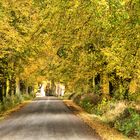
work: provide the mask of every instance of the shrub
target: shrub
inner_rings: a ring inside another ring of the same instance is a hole
[[[17,94],[12,97],[13,105],[16,105],[22,102],[23,100],[23,98],[21,94]]]
[[[85,108],[83,109],[89,113],[93,113],[94,112],[97,105],[97,104],[101,102],[101,97],[98,96],[94,94],[85,94],[77,96],[77,100],[79,105],[83,108]]]
[[[80,102],[80,106],[85,109],[88,113],[92,113],[92,112],[94,105],[89,102],[88,98],[86,98],[81,101]]]
[[[104,98],[100,101],[102,102],[100,102],[94,107],[93,112],[94,114],[98,115],[102,115],[106,113],[108,111],[115,108],[114,100],[108,100],[105,98]]]
[[[30,100],[34,98],[34,95],[32,94],[24,94],[22,96],[24,101],[25,100]]]
[[[4,111],[14,106],[12,105],[14,104],[11,96],[8,96],[4,98],[2,104],[2,110],[0,111]]]
[[[0,103],[0,112],[5,111],[13,107],[22,102],[22,98],[21,95],[15,94],[17,95],[10,96],[10,95],[4,98],[3,100],[4,101]]]
[[[66,93],[68,94],[64,94],[65,97],[66,95],[68,99],[72,99],[74,97],[75,93],[68,93],[70,94]]]
[[[136,93],[129,93],[129,100],[132,101],[140,101],[140,93],[138,92]]]
[[[82,95],[80,94],[75,94],[73,97],[73,101],[78,104],[80,104],[80,102]]]
[[[127,108],[123,113],[124,114],[122,114],[118,117],[114,123],[114,127],[118,130],[122,132],[126,135],[132,137],[139,137],[140,139],[140,112],[135,110],[131,108]]]
[[[26,94],[20,95],[22,94],[18,94],[14,95],[10,96],[10,95],[4,98],[2,103],[1,101],[0,104],[0,112],[3,112],[7,110],[12,108],[18,104],[19,104],[24,100],[30,100],[34,98],[34,94],[29,94],[31,95]]]
[[[84,100],[82,101],[86,100],[91,104],[95,105],[94,106],[98,104],[102,101],[102,98],[99,96],[95,94],[84,94],[83,96],[82,94],[81,100]]]

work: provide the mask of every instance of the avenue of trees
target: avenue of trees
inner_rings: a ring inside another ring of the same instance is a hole
[[[139,0],[75,0],[71,1],[65,0],[0,0],[0,99],[2,102],[4,97],[11,95],[33,92],[34,86],[39,82],[45,79],[57,82],[65,83],[67,92],[96,93],[106,98],[114,97],[118,99],[128,99],[137,96],[140,91],[140,5]]]

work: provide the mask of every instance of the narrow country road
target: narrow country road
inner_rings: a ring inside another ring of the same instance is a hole
[[[0,140],[101,140],[94,131],[81,120],[70,111],[67,107],[62,101],[55,97],[45,97],[43,98],[39,98],[35,100],[30,104],[18,111],[14,113],[9,117],[7,119],[0,122]]]

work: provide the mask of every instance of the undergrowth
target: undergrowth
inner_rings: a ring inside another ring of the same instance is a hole
[[[136,109],[128,108],[126,109],[125,109],[123,113],[113,122],[115,128],[120,131],[124,134],[130,137],[135,137],[140,139],[140,111],[134,110]]]
[[[140,111],[137,110],[133,108],[130,108],[130,106],[126,104],[128,103],[129,105],[129,101],[121,100],[123,101],[117,100],[112,98],[112,99],[101,98],[101,97],[95,94],[73,94],[71,95],[71,99],[73,99],[76,104],[80,105],[86,112],[100,116],[100,117],[104,122],[109,124],[112,128],[113,127],[124,134],[125,135],[131,138],[133,138],[140,139]]]
[[[0,113],[4,112],[10,109],[11,109],[24,101],[33,99],[34,97],[34,95],[32,94],[28,95],[30,94],[26,94],[20,95],[22,94],[18,94],[14,95],[10,96],[10,95],[4,98],[2,103],[1,101],[0,104]]]

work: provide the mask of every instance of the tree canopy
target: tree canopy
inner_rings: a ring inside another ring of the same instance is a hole
[[[5,78],[18,77],[28,83],[32,83],[38,80],[40,80],[44,77],[50,80],[54,80],[58,82],[62,82],[66,84],[69,91],[77,91],[92,92],[93,90],[92,80],[99,75],[107,75],[109,81],[113,86],[115,90],[120,89],[120,85],[125,90],[129,90],[129,84],[134,81],[140,82],[140,5],[139,0],[74,0],[72,1],[62,0],[0,0],[0,81],[4,80]]]

